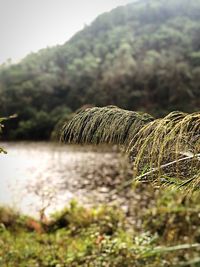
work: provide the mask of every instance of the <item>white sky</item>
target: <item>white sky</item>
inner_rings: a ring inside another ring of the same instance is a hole
[[[132,2],[135,0],[0,0],[0,64],[4,62],[10,57],[14,62],[22,58],[30,52],[34,52],[42,48],[66,42],[71,36],[84,27],[84,24],[89,24],[100,14],[110,10],[118,6]]]

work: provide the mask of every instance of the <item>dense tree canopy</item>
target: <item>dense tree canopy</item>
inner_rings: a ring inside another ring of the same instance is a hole
[[[41,50],[37,53],[29,55],[18,64],[12,65],[3,64],[0,69],[0,113],[3,117],[17,112],[18,118],[7,124],[5,135],[10,138],[37,139],[45,139],[49,137],[54,125],[64,118],[69,112],[78,109],[81,105],[90,104],[100,106],[113,104],[125,109],[147,111],[155,115],[162,115],[172,110],[179,110],[191,112],[198,110],[200,103],[200,0],[142,0],[137,3],[130,4],[126,6],[117,8],[100,16],[90,25],[78,33],[69,41],[63,45]]]

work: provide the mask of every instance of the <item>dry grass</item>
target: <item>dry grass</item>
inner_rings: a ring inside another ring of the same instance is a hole
[[[63,129],[62,140],[66,142],[81,143],[90,143],[94,144],[105,143],[118,144],[123,145],[133,161],[134,171],[134,177],[147,179],[158,184],[174,184],[180,187],[185,186],[193,190],[199,187],[200,177],[199,172],[200,162],[199,158],[200,154],[200,112],[190,114],[181,112],[172,112],[163,118],[155,119],[149,114],[123,110],[113,106],[101,108],[90,108],[79,112]]]
[[[153,117],[145,113],[141,113],[124,110],[114,106],[107,106],[109,107],[101,108],[96,107],[94,108],[90,108],[83,110],[76,114],[70,122],[63,127],[62,140],[66,142],[82,144],[97,144],[101,143],[122,144],[128,144],[135,134],[148,122],[153,121]]]
[[[187,185],[195,181],[194,187],[198,186],[195,182],[199,179],[192,179],[189,183],[188,179],[191,179],[191,175],[195,175],[199,167],[200,137],[200,113],[189,114],[180,112],[172,112],[163,118],[157,119],[141,128],[130,142],[127,150],[131,153],[135,153],[134,168],[135,177],[144,165],[147,165],[149,169],[153,171],[154,175],[153,179],[157,178],[156,181],[161,178],[160,182],[163,182],[163,173],[165,173],[165,167],[168,168],[168,172],[171,171],[173,175],[176,173],[176,178],[184,179],[184,184],[187,180]],[[157,177],[155,177],[155,171],[157,171]]]

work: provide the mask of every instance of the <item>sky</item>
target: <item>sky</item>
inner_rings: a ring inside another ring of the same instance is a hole
[[[0,0],[0,64],[12,58],[12,62],[17,62],[29,53],[38,51],[40,49],[59,44],[62,44],[68,40],[78,31],[82,29],[85,25],[89,25],[97,16],[118,6],[127,4],[132,2],[135,0]]]

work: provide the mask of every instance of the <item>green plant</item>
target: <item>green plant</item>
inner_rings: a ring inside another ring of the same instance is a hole
[[[117,267],[140,267],[144,266],[153,267],[161,266],[165,267],[174,266],[184,266],[193,267],[192,263],[199,263],[199,251],[200,247],[199,240],[199,201],[195,200],[193,204],[191,203],[187,208],[181,203],[177,206],[177,210],[173,210],[169,207],[169,203],[175,204],[171,195],[166,198],[159,198],[157,205],[153,209],[148,210],[144,216],[140,231],[136,232],[132,229],[126,229],[124,222],[124,217],[119,216],[120,211],[110,207],[86,208],[82,207],[73,201],[69,207],[58,213],[53,215],[52,219],[45,225],[29,217],[25,217],[14,211],[6,208],[0,208],[0,266],[4,267],[11,266],[21,267],[34,266],[48,267],[52,266],[71,267],[87,266],[96,267],[100,266]],[[177,236],[179,241],[185,240],[185,244],[175,243]],[[68,223],[60,224],[64,217]],[[39,225],[43,225],[43,231],[40,231]],[[112,227],[112,232],[106,231]],[[188,211],[192,217],[188,217]]]

